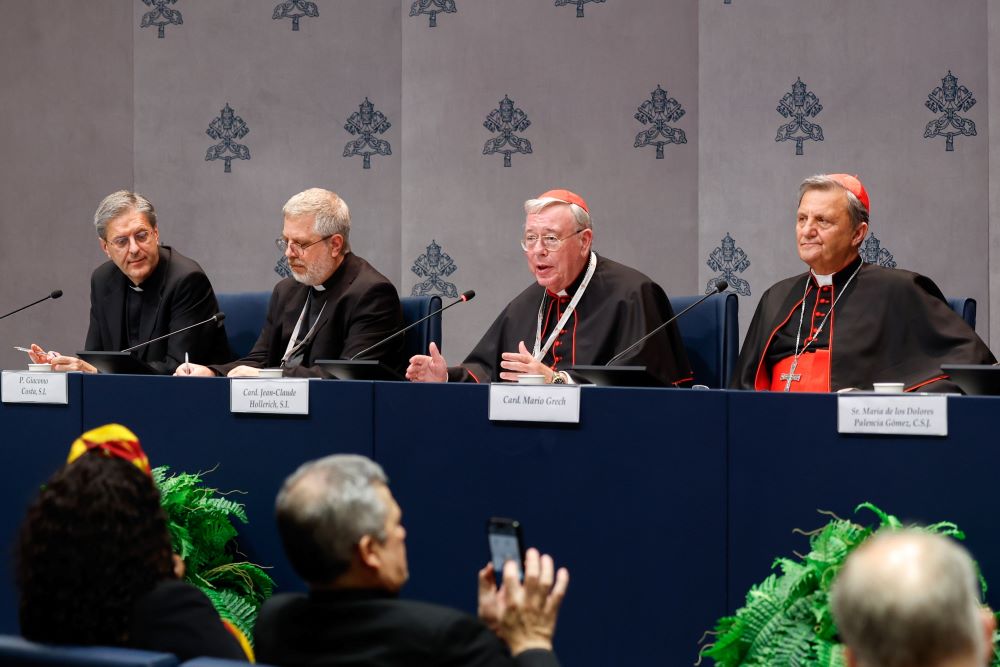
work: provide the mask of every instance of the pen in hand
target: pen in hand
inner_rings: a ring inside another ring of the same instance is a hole
[[[44,353],[50,361],[61,355],[57,352],[53,351],[44,352]],[[14,349],[23,352],[30,354],[34,353],[34,350],[20,346],[13,346]]]

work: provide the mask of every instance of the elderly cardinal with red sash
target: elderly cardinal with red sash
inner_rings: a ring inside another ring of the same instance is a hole
[[[912,272],[864,263],[858,250],[869,228],[870,198],[859,178],[842,173],[812,176],[801,183],[796,226],[796,240],[800,258],[811,268],[808,272],[781,281],[765,292],[752,319],[730,387],[740,389],[825,392],[849,389],[871,389],[875,382],[903,382],[907,391],[958,391],[941,370],[941,364],[989,364],[996,360],[972,328],[950,308],[938,287],[929,278]]]
[[[592,248],[594,232],[588,205],[581,196],[567,190],[550,190],[524,203],[526,218],[520,243],[535,281],[504,309],[461,366],[449,368],[433,342],[427,355],[414,355],[405,374],[413,382],[476,382],[517,381],[522,374],[541,375],[547,383],[572,383],[574,379],[566,369],[573,366],[604,364],[674,315],[664,290],[641,272],[596,254]],[[621,359],[620,366],[642,366],[663,385],[680,386],[691,381],[692,374],[678,328],[672,324]]]

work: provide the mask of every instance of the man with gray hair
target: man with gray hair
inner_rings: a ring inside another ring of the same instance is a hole
[[[363,259],[352,253],[349,239],[350,213],[346,204],[335,192],[313,187],[291,197],[283,208],[284,223],[282,236],[274,242],[287,258],[292,275],[276,284],[270,299],[265,324],[255,345],[246,357],[231,363],[209,366],[186,363],[177,369],[176,375],[199,375],[258,376],[260,368],[282,368],[284,376],[325,377],[329,375],[314,363],[319,359],[349,359],[401,328],[403,321],[399,297],[393,284]],[[398,337],[360,358],[379,360],[396,371],[402,368],[403,337]]]
[[[460,367],[449,368],[433,342],[427,355],[412,356],[405,375],[413,382],[466,382],[517,381],[522,374],[541,375],[548,384],[573,382],[565,367],[604,364],[674,315],[664,290],[641,272],[598,255],[592,249],[594,234],[589,208],[583,198],[569,190],[550,190],[524,203],[526,218],[520,243],[536,282],[509,303]],[[693,379],[677,324],[670,325],[620,360],[621,365],[645,366],[648,373],[665,386],[679,386]]]
[[[551,558],[530,548],[526,554],[523,585],[514,562],[505,563],[502,588],[496,589],[492,563],[479,572],[479,620],[458,611],[435,605],[398,599],[397,593],[409,577],[401,509],[393,497],[381,466],[359,455],[334,455],[304,464],[286,480],[275,502],[278,528],[289,562],[309,586],[309,594],[283,594],[272,597],[260,609],[255,634],[258,660],[288,666],[327,664],[342,666],[406,667],[433,665],[496,667],[550,667],[559,665],[551,648],[557,614],[570,578],[564,567],[556,572]]]
[[[990,364],[996,360],[974,331],[950,307],[939,288],[927,277],[900,269],[891,269],[864,262],[859,249],[869,229],[870,202],[868,193],[857,177],[846,174],[822,174],[805,179],[800,186],[795,238],[800,259],[808,265],[809,271],[777,283],[762,295],[741,350],[730,387],[738,389],[825,392],[849,389],[872,389],[875,382],[902,382],[907,391],[959,391],[941,370],[941,364]]]
[[[976,567],[965,549],[944,536],[910,529],[881,531],[850,554],[831,588],[831,606],[849,667],[982,667],[990,663],[995,618],[989,609],[981,605]]]
[[[159,232],[155,210],[150,201],[138,193],[122,190],[110,194],[101,201],[94,216],[94,223],[101,249],[110,259],[92,273],[90,323],[84,348],[89,351],[115,351],[122,350],[208,319],[218,312],[218,305],[211,283],[200,266],[171,247],[159,245]],[[226,362],[232,358],[224,326],[209,323],[139,348],[133,354],[160,373],[171,374],[186,357],[205,364]],[[51,363],[53,370],[97,373],[96,368],[84,360],[46,350],[32,343],[31,359],[37,363]]]

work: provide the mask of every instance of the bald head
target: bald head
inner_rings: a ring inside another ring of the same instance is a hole
[[[992,627],[984,627],[986,620],[980,605],[977,574],[971,558],[961,546],[946,537],[912,530],[882,532],[867,541],[849,556],[831,590],[831,606],[841,638],[848,648],[850,663],[859,667],[896,667],[981,666],[985,664]]]

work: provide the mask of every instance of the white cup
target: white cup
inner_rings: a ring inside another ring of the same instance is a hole
[[[904,393],[905,384],[901,382],[877,382],[872,384],[875,393],[893,394],[898,393]]]
[[[518,384],[535,385],[540,385],[545,384],[546,376],[539,374],[522,374],[518,376]]]
[[[32,372],[51,372],[52,368],[50,363],[28,363],[28,370]]]
[[[265,378],[279,378],[283,377],[283,368],[262,368],[257,370],[259,371],[258,377]]]

